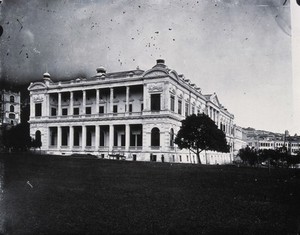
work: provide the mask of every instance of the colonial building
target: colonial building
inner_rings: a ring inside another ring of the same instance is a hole
[[[288,131],[285,131],[285,133],[274,133],[266,131],[256,130],[251,128],[247,128],[243,130],[247,133],[247,144],[248,146],[257,150],[272,149],[274,150],[277,149],[285,147],[290,154],[292,155],[296,155],[300,150],[300,136],[294,135],[295,136],[290,136]]]
[[[41,150],[47,153],[65,155],[88,153],[104,158],[123,156],[128,160],[177,162],[196,163],[196,156],[187,150],[180,150],[174,143],[175,137],[180,128],[182,120],[189,115],[205,112],[226,134],[228,143],[231,147],[231,153],[220,153],[211,151],[203,152],[201,156],[202,163],[213,164],[227,163],[232,161],[233,147],[233,116],[220,103],[216,94],[203,95],[200,88],[182,75],[178,75],[176,71],[168,68],[163,60],[159,59],[154,67],[145,71],[138,69],[130,71],[107,73],[104,68],[98,68],[95,76],[88,79],[82,78],[54,83],[48,73],[44,74],[43,81],[31,83],[28,89],[30,93],[30,126],[31,136],[36,139],[40,139],[42,143]]]
[[[233,130],[234,132],[233,152],[234,158],[236,160],[239,150],[246,147],[247,145],[247,137],[245,132],[243,128],[234,124]]]
[[[21,110],[20,105],[21,101],[20,92],[13,92],[9,90],[1,90],[0,93],[0,108],[1,114],[0,112],[1,117],[1,121],[0,126],[11,126],[16,125],[20,123],[20,116]]]

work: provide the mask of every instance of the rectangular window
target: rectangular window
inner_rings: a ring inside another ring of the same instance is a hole
[[[68,145],[68,141],[69,129],[68,127],[62,127],[61,138],[62,138],[61,141],[62,141],[61,144],[62,146],[66,146]]]
[[[92,146],[92,133],[90,129],[88,128],[87,127],[86,138],[86,146]]]
[[[142,146],[142,134],[140,134],[136,136],[137,138],[137,146]]]
[[[117,131],[114,131],[114,146],[118,146],[118,135]]]
[[[41,103],[37,103],[36,105],[35,103],[35,117],[39,117],[42,116],[42,104]]]
[[[67,108],[63,108],[62,111],[62,115],[64,116],[68,115],[68,109]]]
[[[73,110],[73,115],[79,115],[79,108],[77,107],[76,106]]]
[[[143,111],[144,107],[143,103],[141,103],[141,113]]]
[[[15,119],[15,114],[11,113],[9,115],[10,120],[11,119]]]
[[[129,111],[131,114],[132,110],[132,104],[129,104]]]
[[[122,134],[121,137],[121,146],[125,146],[125,134]]]
[[[81,127],[74,127],[74,146],[80,146],[80,137]]]
[[[51,116],[56,116],[57,115],[56,112],[56,108],[51,108]]]
[[[160,94],[151,94],[151,111],[160,111],[161,107],[160,102]]]
[[[182,100],[178,100],[178,114],[182,114]]]
[[[113,105],[113,113],[117,113],[118,111],[118,105]]]
[[[104,141],[105,135],[104,131],[100,131],[100,146],[104,146]]]
[[[185,103],[185,116],[187,117],[189,114],[189,104],[187,103]]]
[[[170,97],[170,107],[171,111],[173,111],[174,113],[175,109],[175,98],[172,94]]]
[[[57,135],[56,128],[55,130],[53,129],[51,133],[50,140],[50,145],[52,146],[56,145],[56,141]]]
[[[86,107],[86,114],[89,114],[87,115],[91,114],[91,107]]]
[[[99,113],[102,114],[104,113],[104,106],[99,106]]]
[[[192,114],[195,114],[195,108],[196,107],[192,106]]]

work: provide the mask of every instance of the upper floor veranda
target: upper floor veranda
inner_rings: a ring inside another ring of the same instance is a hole
[[[230,130],[233,125],[233,116],[220,104],[216,95],[203,95],[200,89],[188,79],[172,70],[165,65],[163,60],[158,60],[156,65],[152,69],[145,71],[139,69],[130,71],[112,73],[108,73],[102,68],[97,69],[97,75],[89,79],[81,78],[69,81],[52,82],[49,73],[44,74],[43,82],[39,82],[31,83],[28,89],[30,92],[30,122],[53,122],[61,120],[95,120],[110,119],[114,120],[118,119],[127,118],[135,119],[153,116],[163,117],[167,116],[179,121],[192,114],[205,113],[214,120],[218,127],[226,132]]]

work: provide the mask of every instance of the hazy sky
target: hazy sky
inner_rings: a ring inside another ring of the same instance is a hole
[[[292,88],[291,29],[289,0],[159,0],[146,1],[124,0],[89,0],[3,0],[1,4],[1,23],[3,30],[1,37],[1,79],[22,83],[41,79],[44,72],[48,71],[54,81],[73,78],[82,75],[91,76],[95,74],[97,66],[105,66],[108,72],[130,70],[139,67],[144,70],[150,69],[156,62],[156,58],[164,58],[168,66],[188,78],[201,87],[204,94],[216,92],[220,101],[235,117],[235,123],[242,126],[279,132],[289,129],[293,133],[300,130],[292,130]]]

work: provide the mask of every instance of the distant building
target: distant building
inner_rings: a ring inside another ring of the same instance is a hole
[[[245,132],[243,128],[239,126],[235,125],[234,126],[233,128],[234,132],[233,151],[234,160],[235,158],[236,160],[239,150],[246,147],[248,145],[247,141],[247,137]]]
[[[296,136],[290,136],[288,131],[287,131],[283,134],[278,133],[274,133],[266,131],[256,130],[252,128],[245,128],[244,130],[247,136],[247,142],[248,146],[257,149],[255,150],[274,149],[278,149],[284,147],[293,155],[296,155],[300,150],[300,136],[294,135]]]
[[[95,76],[91,78],[78,78],[70,81],[52,82],[49,74],[45,72],[43,81],[31,83],[28,89],[30,93],[30,125],[31,137],[42,141],[41,150],[49,154],[55,154],[66,155],[88,153],[104,158],[118,156],[124,156],[128,160],[177,162],[196,163],[197,159],[195,155],[187,150],[180,150],[174,143],[175,137],[181,126],[181,121],[188,115],[200,113],[206,113],[226,135],[227,140],[231,148],[229,153],[220,153],[212,151],[203,151],[201,158],[202,163],[213,164],[231,163],[233,156],[233,122],[234,116],[222,106],[216,94],[203,95],[200,88],[182,75],[178,75],[176,71],[168,68],[163,60],[157,60],[157,64],[149,70],[144,71],[139,69],[128,71],[108,73],[104,68],[98,68]]]
[[[0,125],[3,127],[4,126],[13,126],[19,124],[21,120],[20,121],[21,109],[21,97],[20,92],[14,92],[7,90],[1,90],[0,93],[0,97],[1,121]]]

